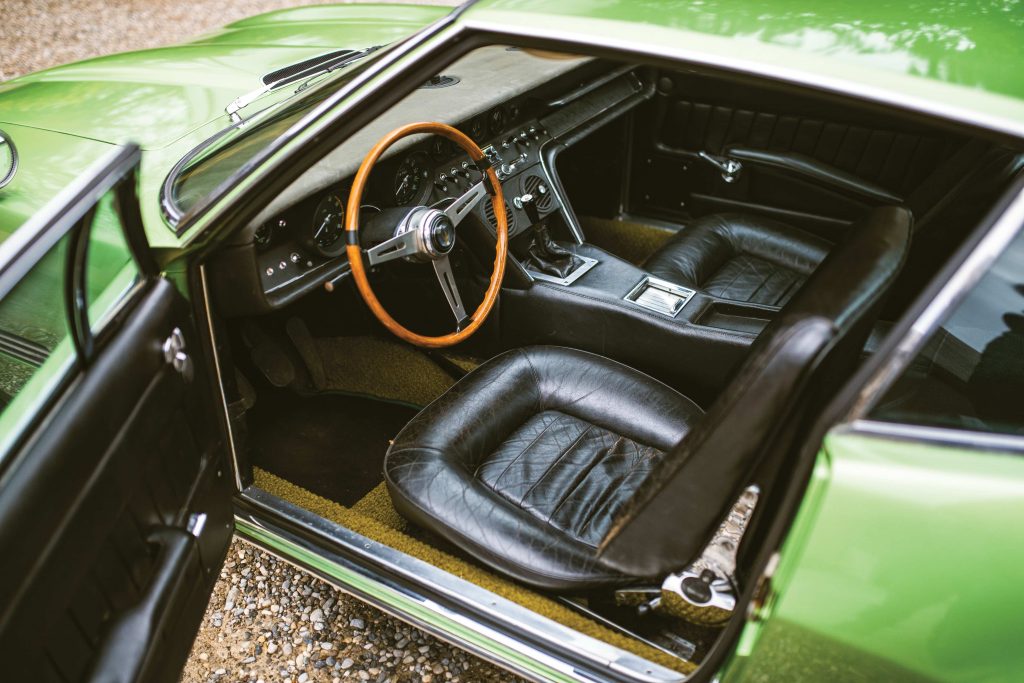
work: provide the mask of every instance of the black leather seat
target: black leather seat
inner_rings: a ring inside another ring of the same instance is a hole
[[[778,221],[747,214],[715,214],[703,217],[679,232],[649,258],[644,267],[654,276],[724,299],[781,307],[786,303],[824,259],[833,245],[826,240]]]
[[[812,388],[844,374],[857,359],[883,296],[902,265],[910,238],[910,214],[902,208],[882,208],[874,210],[851,228],[850,238],[835,249],[750,349],[751,354],[707,414],[686,397],[638,371],[596,355],[558,347],[529,347],[508,352],[479,367],[419,414],[398,434],[385,459],[385,478],[394,504],[405,517],[445,538],[488,565],[516,579],[549,590],[570,591],[656,579],[695,560],[737,496],[772,452],[784,452]]]

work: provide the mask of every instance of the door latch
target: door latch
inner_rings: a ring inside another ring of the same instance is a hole
[[[731,158],[712,155],[704,151],[697,152],[699,157],[712,165],[720,171],[722,179],[727,183],[732,183],[737,180],[742,170],[742,166],[741,162]]]
[[[162,346],[162,351],[166,362],[188,382],[192,380],[194,372],[193,363],[192,359],[186,352],[185,340],[180,328],[175,327],[168,338],[164,342]]]

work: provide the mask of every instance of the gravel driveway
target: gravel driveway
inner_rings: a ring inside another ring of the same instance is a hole
[[[182,677],[183,683],[222,681],[277,681],[291,683],[356,681],[441,683],[511,681],[513,676],[347,596],[323,582],[237,539],[231,548]],[[282,7],[313,4],[329,4],[327,0],[122,0],[0,0],[0,81],[54,65],[118,51],[132,50],[178,42],[241,18]],[[426,4],[454,5],[452,0],[426,0]]]

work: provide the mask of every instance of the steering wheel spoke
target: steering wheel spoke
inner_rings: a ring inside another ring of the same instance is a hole
[[[446,255],[432,261],[438,280],[459,327],[464,323],[467,317],[461,298],[451,267],[449,257]]]
[[[468,190],[462,195],[457,198],[444,210],[444,214],[451,220],[452,224],[456,226],[474,209],[481,199],[488,195],[485,183],[482,181],[477,183]]]
[[[395,142],[410,135],[429,134],[442,136],[455,143],[476,163],[484,162],[485,154],[474,141],[456,128],[438,122],[416,122],[399,127],[384,136],[367,154],[352,181],[345,216],[348,238],[346,253],[356,288],[375,317],[391,332],[407,342],[429,348],[447,347],[462,342],[479,329],[493,308],[500,294],[508,250],[508,228],[502,187],[493,169],[481,165],[487,177],[471,187],[442,211],[436,207],[418,206],[403,212],[404,219],[396,215],[395,220],[407,220],[403,231],[366,250],[359,247],[360,209],[370,172],[381,156]],[[374,293],[367,275],[367,267],[406,257],[416,261],[430,261],[457,323],[457,329],[453,333],[437,336],[421,335],[406,328],[391,316]],[[495,244],[494,262],[489,284],[481,301],[471,315],[467,313],[454,278],[448,254],[455,245],[455,227],[485,199],[491,201],[496,209]],[[370,225],[371,241],[388,235],[387,225],[382,224],[383,233]]]
[[[370,265],[373,266],[402,258],[412,256],[417,253],[414,233],[410,231],[401,233],[366,250],[367,259]]]

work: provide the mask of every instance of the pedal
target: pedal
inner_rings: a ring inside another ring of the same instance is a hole
[[[326,374],[324,369],[323,360],[317,349],[315,342],[304,321],[296,317],[292,317],[286,323],[285,330],[288,336],[306,367],[313,385],[318,390],[324,390],[327,386]]]
[[[243,335],[250,350],[250,357],[253,363],[265,377],[269,383],[276,387],[282,388],[290,385],[296,378],[296,372],[295,367],[287,353],[280,344],[256,325],[248,322],[243,329]]]

